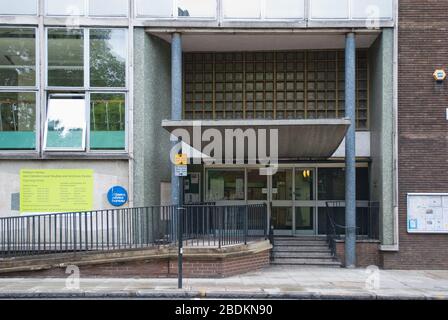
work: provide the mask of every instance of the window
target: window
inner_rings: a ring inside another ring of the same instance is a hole
[[[122,16],[126,17],[128,14],[128,0],[89,0],[89,16]]]
[[[310,1],[311,7],[311,18],[316,19],[349,19],[349,0],[314,0]]]
[[[86,113],[85,96],[81,94],[77,95],[63,94],[55,94],[49,96],[47,114],[47,120],[45,128],[45,150],[70,150],[85,151],[86,120]]]
[[[70,29],[56,28],[49,28],[48,33],[48,83],[47,116],[45,130],[44,150],[49,152],[58,151],[83,151],[87,152],[122,151],[126,150],[126,118],[127,54],[127,30],[120,28]]]
[[[393,0],[351,0],[351,8],[352,18],[359,19],[367,19],[365,18],[374,19],[379,19],[384,18],[393,19]]]
[[[31,28],[0,28],[0,86],[15,86],[17,87],[36,86],[36,48],[35,29]]]
[[[173,1],[147,0],[136,0],[136,8],[137,16],[160,17],[172,17],[173,13]]]
[[[0,0],[0,15],[37,15],[37,0],[13,0],[15,1],[7,0]]]
[[[265,17],[268,19],[304,19],[304,11],[305,9],[304,0],[266,0],[266,4]]]
[[[138,17],[156,17],[163,18],[182,17],[205,18],[216,18],[217,4],[216,0],[176,0],[172,1],[168,0],[164,1],[156,0],[137,0],[136,5],[136,13]]]
[[[0,150],[18,150],[35,149],[36,145],[36,93],[32,92],[0,92]]]
[[[330,119],[344,118],[345,114],[345,56],[343,50],[299,51],[218,52],[214,53],[188,52],[184,54],[184,76],[185,82],[184,119]],[[368,51],[360,48],[357,52],[357,77],[356,114],[357,130],[369,130],[369,89],[368,82],[369,74]]]
[[[197,17],[212,18],[216,16],[216,12],[217,8],[216,2],[213,0],[178,0],[177,5],[178,17]]]
[[[208,188],[207,193],[209,201],[236,200],[245,200],[245,173],[242,169],[241,171],[237,170],[208,170]]]
[[[48,29],[48,86],[80,87],[84,87],[84,30],[80,29]]]
[[[112,150],[125,150],[125,124],[126,120],[125,107],[125,94],[97,93],[92,93],[90,97],[90,148],[97,150],[105,149]]]
[[[345,200],[345,168],[318,168],[318,194],[319,200],[325,201],[340,200]],[[363,201],[369,200],[369,173],[368,168],[356,168],[356,200]]]
[[[122,29],[92,29],[90,32],[90,85],[93,87],[125,87],[126,83],[126,47],[126,30]]]
[[[247,180],[248,187],[247,185],[248,200],[267,200],[268,191],[268,187],[267,176],[261,175],[259,169],[252,169],[247,171],[247,176],[248,182]]]
[[[229,19],[236,18],[248,18],[257,19],[261,18],[261,0],[246,0],[242,1],[238,0],[223,0],[223,7],[224,17]]]
[[[85,15],[85,0],[46,0],[46,15],[65,16],[72,15],[76,16],[80,16]]]

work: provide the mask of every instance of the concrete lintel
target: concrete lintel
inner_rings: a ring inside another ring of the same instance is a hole
[[[222,155],[226,161],[255,160],[260,160],[260,145],[257,145],[257,135],[262,129],[270,139],[265,141],[271,148],[274,144],[275,151],[269,148],[271,152],[275,152],[279,159],[329,159],[340,145],[350,125],[350,121],[346,119],[311,119],[309,120],[207,120],[202,121],[184,120],[175,121],[167,120],[162,121],[162,127],[172,134],[181,138],[188,144],[201,151],[203,146],[202,139],[198,139],[195,133],[199,130],[200,137],[208,130],[218,130],[222,138],[226,138],[229,134],[241,132],[243,136],[237,136],[233,138],[243,139],[244,154],[233,151],[225,148],[236,148],[231,144],[224,143]],[[248,143],[244,143],[246,134]],[[257,155],[252,152],[258,150]],[[221,138],[221,143],[226,141]],[[258,159],[252,159],[255,155]]]
[[[329,28],[315,28],[311,29],[305,28],[300,28],[289,26],[277,27],[272,25],[268,28],[246,28],[236,25],[229,25],[225,27],[218,28],[211,26],[212,27],[176,26],[165,26],[158,24],[153,24],[155,25],[145,27],[146,32],[151,34],[166,33],[170,34],[176,32],[186,34],[192,33],[193,34],[197,33],[210,34],[278,34],[313,34],[317,35],[322,34],[338,34],[343,35],[349,32],[353,32],[357,34],[380,34],[381,30],[376,29],[356,28],[338,28],[338,29],[327,27]]]

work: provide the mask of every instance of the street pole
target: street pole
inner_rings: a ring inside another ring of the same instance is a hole
[[[347,132],[345,144],[346,150],[346,180],[345,201],[346,205],[345,212],[346,227],[345,238],[345,268],[354,268],[356,265],[356,146],[356,58],[356,41],[354,33],[348,33],[346,36],[345,63],[345,107],[346,117],[350,119],[350,126]]]
[[[183,183],[183,177],[179,176],[179,183],[181,187],[181,191],[179,196],[178,215],[178,250],[178,288],[182,290],[183,284],[183,230],[183,212],[186,208],[183,208],[183,187],[182,189]]]
[[[179,200],[177,208],[178,232],[178,288],[182,290],[183,284],[183,228],[183,213],[185,209],[183,206],[184,204],[184,193],[183,180],[183,176],[179,175],[178,179],[179,185]],[[182,155],[182,149],[181,147],[178,154]],[[182,142],[182,138],[178,141]]]

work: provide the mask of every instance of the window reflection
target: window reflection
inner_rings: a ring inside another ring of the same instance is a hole
[[[92,93],[90,96],[90,145],[91,149],[106,149],[123,150],[125,147],[125,122],[126,118],[125,113],[125,94],[101,93]]]
[[[47,122],[45,136],[46,145],[45,146],[47,150],[85,150],[86,108],[84,95],[57,95],[50,95],[49,98],[47,114]]]
[[[0,86],[34,86],[36,83],[36,56],[35,29],[29,28],[0,28]]]
[[[178,16],[181,17],[216,17],[216,0],[178,0],[177,4],[178,6]]]
[[[84,30],[80,29],[48,29],[48,86],[84,87],[84,45],[83,41],[84,37]]]
[[[245,200],[245,176],[244,171],[218,170],[208,170],[208,201],[235,200]]]
[[[125,82],[126,76],[126,30],[122,29],[90,29],[90,82],[92,87],[123,87],[127,84]]]
[[[36,93],[24,92],[20,93],[14,92],[0,92],[0,149],[10,149],[34,149],[36,140],[35,137],[36,113]]]

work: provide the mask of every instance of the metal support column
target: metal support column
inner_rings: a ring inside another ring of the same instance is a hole
[[[346,204],[345,209],[346,230],[345,245],[345,267],[352,268],[356,266],[356,152],[355,148],[356,136],[356,41],[354,33],[348,33],[346,36],[345,61],[345,109],[346,117],[351,120],[351,124],[348,130],[345,138],[346,156],[346,181],[345,200]]]
[[[172,84],[171,89],[171,116],[172,120],[182,120],[182,41],[180,33],[173,33],[172,37],[171,52],[171,80]],[[171,181],[171,203],[175,205],[179,204],[181,188],[180,187],[179,178],[175,176],[175,167],[172,162]],[[173,146],[180,142],[178,141],[173,141]]]

